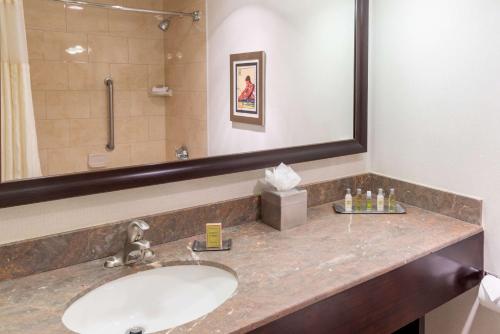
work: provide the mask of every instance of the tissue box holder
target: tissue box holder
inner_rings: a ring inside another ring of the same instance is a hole
[[[262,221],[266,224],[276,229],[281,231],[293,228],[306,223],[307,219],[307,190],[302,190],[295,189],[284,192],[272,191],[264,191],[261,197],[262,217]]]

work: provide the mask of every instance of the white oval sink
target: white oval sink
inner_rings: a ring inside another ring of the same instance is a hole
[[[172,328],[189,322],[209,313],[225,302],[235,291],[238,285],[236,277],[232,273],[215,267],[200,265],[180,265],[153,269],[126,276],[99,287],[91,291],[73,303],[65,312],[62,319],[65,326],[72,331],[83,334],[125,334],[130,329],[136,327],[144,328],[144,333],[152,333]]]

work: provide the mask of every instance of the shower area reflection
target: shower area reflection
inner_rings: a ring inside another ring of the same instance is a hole
[[[181,146],[188,147],[190,158],[205,157],[207,152],[206,105],[206,61],[205,0],[99,0],[95,2],[54,0],[24,0],[24,9],[38,147],[43,176],[48,176],[177,160],[176,151]],[[106,150],[110,134],[109,123],[109,85],[104,84],[106,78],[113,78],[114,150]]]

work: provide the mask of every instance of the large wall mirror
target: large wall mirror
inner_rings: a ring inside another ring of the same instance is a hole
[[[24,0],[23,5],[12,6],[4,13],[1,34],[1,162],[0,207],[4,207],[266,167],[282,162],[292,163],[366,152],[366,125],[368,22],[368,0],[92,0],[80,1],[58,0]]]

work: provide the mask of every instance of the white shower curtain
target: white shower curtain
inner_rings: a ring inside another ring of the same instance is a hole
[[[0,153],[1,181],[8,181],[41,176],[41,170],[38,149],[30,79],[26,34],[22,0],[0,0],[0,30],[1,78],[0,82],[1,94],[0,106],[1,120],[0,134],[1,140]]]

